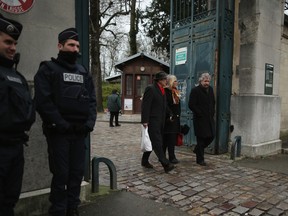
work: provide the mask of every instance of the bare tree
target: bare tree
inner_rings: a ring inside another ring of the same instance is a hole
[[[130,51],[130,55],[136,54],[137,52],[137,41],[136,39],[138,31],[138,20],[139,20],[137,15],[136,6],[136,0],[131,0],[131,5],[130,22],[130,28],[129,37]]]
[[[102,76],[101,69],[100,52],[102,44],[101,43],[101,36],[105,31],[111,33],[116,39],[116,34],[112,31],[110,27],[116,25],[115,17],[116,18],[120,16],[129,14],[130,7],[127,7],[127,2],[124,0],[113,1],[108,2],[104,0],[90,0],[90,34],[91,70],[94,81],[96,91],[97,107],[97,111],[102,112],[103,108],[102,101],[103,103],[102,94]]]

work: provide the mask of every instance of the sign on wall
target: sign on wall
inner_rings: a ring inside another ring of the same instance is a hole
[[[274,69],[274,65],[266,63],[265,66],[265,79],[264,94],[268,95],[272,95],[273,93],[273,77]]]
[[[31,9],[34,3],[34,0],[0,0],[0,9],[1,9],[9,13],[18,14],[24,13]]]
[[[133,110],[133,100],[131,99],[126,99],[125,97],[124,102],[124,110]]]
[[[175,65],[185,64],[187,60],[187,47],[181,47],[183,48],[179,48],[175,50]]]

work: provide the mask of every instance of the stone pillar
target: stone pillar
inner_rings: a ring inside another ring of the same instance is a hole
[[[234,33],[240,35],[240,42],[239,56],[239,64],[234,74],[233,85],[238,86],[237,90],[233,89],[233,94],[231,98],[231,123],[236,127],[232,135],[240,135],[242,138],[242,154],[252,157],[277,153],[281,150],[281,140],[279,139],[280,129],[281,101],[279,95],[280,52],[281,42],[281,25],[283,17],[283,2],[276,0],[241,0],[239,4],[239,11],[238,24],[239,32]],[[273,84],[273,90],[271,95],[265,94],[265,67],[266,63],[274,65]]]

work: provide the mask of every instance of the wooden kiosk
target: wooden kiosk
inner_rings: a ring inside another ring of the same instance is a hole
[[[121,95],[122,112],[125,114],[137,114],[141,113],[141,100],[145,89],[147,85],[151,84],[153,82],[154,74],[160,71],[164,71],[169,74],[169,64],[165,62],[148,55],[144,53],[138,53],[131,56],[117,63],[115,66],[118,69],[122,72],[122,97]]]

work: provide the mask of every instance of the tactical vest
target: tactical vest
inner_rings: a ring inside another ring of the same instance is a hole
[[[81,65],[77,64],[74,71],[72,71],[52,61],[45,61],[44,64],[48,67],[51,72],[52,76],[52,95],[54,104],[57,106],[58,110],[66,121],[80,122],[84,122],[88,119],[89,115],[90,96],[87,88],[88,78],[88,73],[85,68]]]
[[[24,77],[20,73],[16,71],[12,68],[8,68],[0,66],[0,120],[0,132],[21,132],[28,131],[35,120],[35,110],[34,106],[28,87],[27,83]]]

